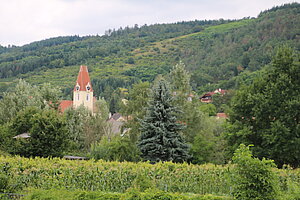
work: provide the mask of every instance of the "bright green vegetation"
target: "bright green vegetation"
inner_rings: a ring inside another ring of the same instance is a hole
[[[0,53],[0,62],[1,92],[13,84],[16,78],[23,78],[35,85],[50,82],[65,89],[64,94],[68,96],[75,81],[79,65],[84,64],[88,65],[90,70],[97,96],[101,94],[109,84],[113,88],[128,86],[139,80],[146,81],[152,81],[157,74],[164,74],[181,59],[192,74],[191,80],[193,88],[201,92],[219,87],[226,88],[234,88],[244,76],[259,69],[270,62],[274,48],[285,43],[297,49],[299,48],[299,27],[300,20],[298,2],[280,7],[276,7],[260,14],[257,18],[234,21],[223,20],[180,22],[172,24],[161,24],[130,28],[126,27],[118,30],[109,31],[103,36],[93,36],[81,37],[75,36],[54,38],[25,45],[21,47],[1,48]],[[113,76],[116,81],[114,85],[104,81]]]
[[[231,125],[228,129],[228,134],[229,148],[234,151],[240,143],[253,144],[254,155],[260,158],[264,157],[275,160],[275,163],[280,167],[287,163],[295,167],[300,166],[300,115],[299,111],[300,105],[300,54],[287,47],[279,49],[273,59],[271,64],[260,77],[256,78],[252,84],[240,88],[237,92],[232,101]]]
[[[25,193],[21,191],[36,190],[32,193],[47,195],[48,190],[53,194],[57,191],[63,190],[62,195],[68,193],[75,196],[79,194],[90,196],[88,195],[127,195],[135,191],[140,195],[153,195],[157,192],[148,192],[162,190],[161,195],[180,196],[179,193],[187,194],[182,196],[198,197],[201,199],[198,195],[211,194],[230,197],[232,191],[230,188],[238,182],[232,183],[232,176],[235,172],[235,167],[232,165],[221,166],[209,164],[204,165],[178,164],[168,162],[152,164],[148,163],[113,162],[95,161],[70,161],[57,158],[37,158],[33,159],[17,157],[6,157],[0,156],[0,162],[1,178],[8,181],[2,187],[0,191]],[[271,168],[279,179],[278,197],[284,195],[295,195],[299,194],[300,175],[300,170],[281,169]],[[253,168],[251,172],[254,176],[256,168]],[[260,174],[261,179],[266,175]],[[115,193],[126,193],[124,194],[113,194]],[[254,181],[249,178],[249,182]],[[240,157],[242,160],[246,157]],[[257,164],[251,165],[256,167]]]
[[[265,200],[274,199],[272,200],[278,199],[279,194],[278,187],[278,178],[272,169],[275,166],[274,161],[265,159],[261,160],[252,157],[252,154],[249,148],[242,144],[236,151],[233,158],[233,162],[236,164],[234,175],[233,181],[234,179],[233,195],[235,198],[240,200],[257,199]]]
[[[7,175],[9,179],[9,184],[6,189],[9,191],[20,191],[26,189],[24,187],[44,189],[59,189],[68,188],[68,190],[73,190],[77,189],[93,191],[120,192],[124,192],[131,187],[136,187],[143,191],[149,188],[154,187],[161,190],[171,192],[189,193],[206,194],[206,193],[223,195],[229,193],[230,184],[228,181],[230,170],[230,166],[217,166],[210,164],[204,165],[175,164],[170,162],[153,164],[147,163],[113,162],[97,161],[70,161],[57,158],[50,159],[48,158],[37,158],[33,159],[17,157],[0,157],[1,173]]]
[[[170,193],[158,190],[150,190],[143,192],[132,190],[127,191],[129,192],[123,193],[118,193],[100,192],[80,191],[75,191],[69,192],[71,191],[57,190],[35,190],[23,199],[28,200],[39,200],[43,199],[60,200],[62,199],[67,200],[82,200],[80,199],[89,200],[120,200],[118,199],[125,200],[155,200],[159,199],[176,200],[229,200],[233,198],[224,196],[206,195],[188,194]]]

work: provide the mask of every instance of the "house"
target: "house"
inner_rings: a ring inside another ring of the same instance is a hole
[[[217,119],[228,119],[228,115],[225,113],[217,113],[216,118]]]
[[[82,105],[87,108],[87,109],[93,113],[94,113],[95,107],[95,98],[93,95],[93,90],[90,79],[87,66],[86,66],[81,65],[80,68],[76,82],[73,91],[73,101],[71,100],[63,100],[60,102],[59,109],[63,112],[68,108],[72,107],[76,108]]]
[[[209,93],[205,93],[202,97],[200,97],[201,102],[209,103],[212,102],[212,97],[214,94],[214,92],[207,92]]]
[[[206,93],[202,96],[200,98],[201,102],[210,103],[212,102],[212,99],[213,95],[218,94],[222,96],[226,94],[228,91],[229,90],[216,89],[215,91]]]
[[[122,135],[122,127],[126,121],[126,119],[119,113],[114,113],[110,118],[108,121],[111,125],[111,130],[114,135],[119,134],[121,133]],[[123,133],[127,131],[125,130],[123,130]]]

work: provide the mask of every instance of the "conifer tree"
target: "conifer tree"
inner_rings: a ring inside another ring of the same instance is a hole
[[[153,87],[152,91],[152,95],[150,99],[149,105],[147,109],[147,113],[143,120],[141,120],[141,132],[142,132],[139,143],[138,145],[141,151],[144,160],[148,160],[152,162],[167,161],[182,162],[188,159],[188,146],[183,140],[179,132],[185,127],[182,124],[178,123],[175,113],[177,109],[174,106],[172,102],[173,98],[170,91],[167,81],[161,78],[160,78]]]

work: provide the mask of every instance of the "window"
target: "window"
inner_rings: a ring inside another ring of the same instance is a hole
[[[77,92],[78,91],[80,90],[80,87],[78,83],[77,84],[75,88]]]
[[[79,94],[77,94],[77,100],[79,100]]]
[[[87,94],[86,99],[88,102],[89,100],[89,94]]]

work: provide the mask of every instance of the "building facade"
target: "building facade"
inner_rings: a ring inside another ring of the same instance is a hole
[[[87,109],[93,113],[94,111],[94,103],[95,99],[93,95],[93,90],[89,75],[87,66],[81,65],[80,68],[76,82],[73,91],[73,101],[67,100],[62,100],[60,104],[60,108],[61,112],[63,112],[68,108],[70,107],[77,108],[82,105],[87,108]]]
[[[87,66],[80,66],[80,69],[75,86],[73,92],[73,108],[76,108],[82,105],[92,112],[93,112],[93,106],[94,104],[93,99],[94,101],[93,94],[93,90],[88,72]]]

